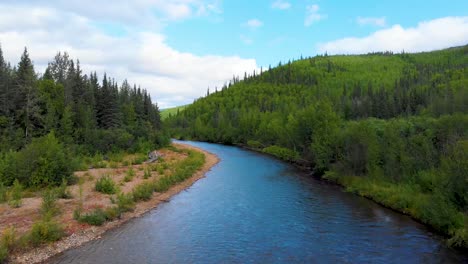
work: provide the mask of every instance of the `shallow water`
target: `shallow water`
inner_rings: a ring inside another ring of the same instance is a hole
[[[216,154],[221,160],[206,176],[191,187],[142,217],[131,221],[119,228],[108,233],[101,239],[65,252],[50,262],[57,263],[343,263],[455,263],[468,262],[467,254],[446,248],[441,238],[428,231],[425,227],[409,218],[382,207],[368,200],[342,191],[340,187],[307,177],[289,165],[266,156],[234,147],[198,142],[185,142]]]

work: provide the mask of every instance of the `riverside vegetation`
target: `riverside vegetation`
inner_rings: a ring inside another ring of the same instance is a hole
[[[34,218],[34,222],[28,231],[22,227],[16,228],[2,226],[0,245],[0,262],[4,260],[10,251],[59,239],[66,231],[57,220],[64,205],[62,199],[71,198],[68,187],[75,191],[72,203],[80,196],[83,182],[95,181],[95,179],[77,176],[73,171],[104,168],[117,169],[127,166],[142,166],[148,152],[169,145],[169,138],[162,128],[158,106],[152,102],[148,92],[135,85],[131,86],[126,80],[120,85],[105,74],[100,82],[96,73],[82,74],[79,60],[73,61],[67,53],[58,53],[48,66],[43,74],[36,73],[26,47],[21,57],[19,64],[13,67],[5,61],[0,46],[0,210],[2,214],[2,221],[18,212],[30,210],[36,200],[43,196],[41,216]],[[114,218],[129,209],[135,197],[147,198],[149,193],[139,194],[147,190],[137,189],[130,194],[121,193],[118,183],[111,191],[108,184],[116,175],[109,175],[109,180],[100,187],[105,193],[115,193],[118,210],[104,210],[106,220]],[[165,168],[155,172],[149,167],[144,167],[146,181],[153,181],[151,191],[158,190],[163,186],[170,186],[195,168],[180,175],[179,169],[175,170],[174,180],[169,172],[173,169],[169,163],[164,163]],[[83,207],[76,210],[76,219],[83,222],[98,223],[86,212],[87,208]],[[187,163],[199,164],[201,157],[196,153],[188,152]],[[153,179],[154,173],[161,175],[167,172],[171,180],[164,179],[160,182]],[[129,183],[141,180],[130,178]]]
[[[386,52],[355,56],[331,56],[325,55],[302,59],[250,74],[246,73],[242,81],[237,76],[221,89],[210,92],[165,121],[173,137],[231,144],[238,144],[271,154],[288,161],[309,164],[316,175],[340,183],[349,191],[368,197],[384,205],[409,215],[430,226],[447,237],[451,246],[468,248],[468,45],[444,50],[414,54]]]

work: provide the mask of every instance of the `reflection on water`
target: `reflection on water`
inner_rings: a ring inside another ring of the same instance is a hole
[[[236,148],[206,143],[190,142],[190,144],[203,148],[219,156],[221,160],[209,173],[190,188],[141,218],[133,220],[122,227],[107,234],[100,240],[91,242],[80,248],[71,250],[52,260],[55,263],[295,263],[455,263],[468,261],[467,255],[446,248],[440,238],[427,231],[425,227],[404,216],[381,207],[367,200],[342,191],[339,187],[303,175],[291,166],[265,156]]]

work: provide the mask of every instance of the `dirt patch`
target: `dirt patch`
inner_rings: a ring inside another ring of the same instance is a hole
[[[12,263],[36,263],[43,262],[55,255],[68,249],[79,246],[94,239],[99,239],[104,232],[119,226],[130,219],[138,217],[168,200],[172,196],[189,187],[196,181],[204,176],[219,160],[215,155],[195,147],[183,144],[174,144],[175,147],[182,149],[190,149],[202,152],[206,155],[206,163],[193,176],[183,182],[172,187],[164,193],[154,193],[152,199],[137,203],[134,211],[126,213],[119,219],[111,222],[107,222],[101,226],[92,226],[78,222],[73,219],[73,212],[79,204],[80,188],[77,184],[69,187],[74,199],[62,199],[58,201],[61,213],[56,219],[65,226],[66,236],[60,241],[24,252],[14,252],[10,258]],[[149,179],[144,179],[144,171],[155,164],[143,164],[131,166],[136,174],[130,182],[124,182],[125,175],[130,168],[129,166],[112,169],[92,169],[75,173],[83,182],[81,189],[84,212],[91,211],[97,208],[104,208],[112,205],[109,195],[99,193],[94,190],[96,180],[105,175],[109,175],[117,184],[122,192],[131,192],[134,187],[144,182],[163,177],[156,171],[152,171]],[[12,209],[6,204],[0,205],[0,231],[13,225],[20,236],[29,230],[33,223],[40,218],[40,206],[42,201],[40,197],[23,199],[23,204],[20,208]],[[164,148],[161,152],[170,169],[170,164],[177,162],[187,157],[186,153],[179,153]]]

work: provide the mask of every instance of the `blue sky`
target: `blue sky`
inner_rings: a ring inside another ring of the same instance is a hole
[[[216,17],[202,17],[187,21],[170,24],[164,30],[168,38],[168,43],[179,50],[203,55],[207,54],[236,55],[243,57],[255,58],[260,65],[265,66],[269,64],[276,65],[279,60],[283,61],[303,55],[314,55],[318,53],[317,44],[351,36],[356,37],[363,37],[379,29],[398,24],[404,27],[414,27],[420,22],[450,16],[468,16],[468,1],[459,0],[443,1],[426,0],[398,1],[357,1],[323,0],[321,1],[281,1],[290,4],[290,8],[283,10],[273,8],[271,4],[276,1],[223,1],[223,14]],[[309,26],[304,25],[306,13],[306,6],[315,4],[319,6],[319,13],[327,16]],[[357,22],[359,18],[384,18],[384,25],[376,25],[371,23],[362,25]],[[244,24],[253,18],[260,21],[264,24],[255,29],[251,29]],[[246,44],[241,40],[242,36],[252,41]]]
[[[205,94],[207,88],[220,87],[235,75],[242,77],[245,73],[302,56],[313,56],[317,54],[358,54],[382,50],[420,52],[468,44],[468,0],[437,1],[433,0],[355,1],[323,0],[303,0],[299,1],[277,0],[248,1],[206,0],[116,0],[110,1],[88,0],[13,0],[0,2],[0,44],[7,60],[16,65],[24,46],[28,47],[39,75],[58,51],[67,51],[73,59],[79,58],[84,72],[96,71],[101,75],[105,72],[120,82],[127,78],[130,83],[136,83],[149,90],[154,100],[162,108],[186,104]]]

